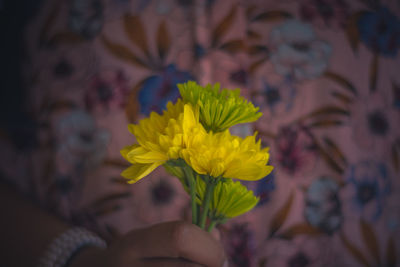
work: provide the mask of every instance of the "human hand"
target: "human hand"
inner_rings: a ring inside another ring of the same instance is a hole
[[[181,221],[175,221],[154,225],[147,228],[133,230],[114,242],[105,250],[91,248],[83,251],[75,257],[71,263],[70,267],[90,266],[107,267],[178,267],[182,266],[189,267],[205,266],[210,267],[226,267],[228,266],[222,245],[209,234],[195,225]]]

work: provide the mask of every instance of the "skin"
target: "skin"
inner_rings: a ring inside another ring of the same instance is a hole
[[[180,267],[205,266],[214,267],[227,266],[225,254],[221,245],[213,236],[196,226],[183,221],[174,221],[154,225],[140,229],[136,229],[111,242],[107,249],[103,249],[92,247],[85,248],[72,258],[68,267],[94,266],[101,267]],[[10,188],[0,183],[0,208],[2,216],[0,223],[0,249],[2,253],[2,263],[6,266],[31,266],[36,263],[52,240],[71,227],[61,220],[45,212],[27,201]]]

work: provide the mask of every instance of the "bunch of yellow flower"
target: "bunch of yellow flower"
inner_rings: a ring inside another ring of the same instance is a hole
[[[159,166],[163,164],[167,171],[179,178],[191,197],[193,223],[205,228],[207,219],[209,219],[208,229],[211,230],[216,224],[249,211],[257,204],[258,198],[249,190],[239,182],[235,182],[231,179],[247,180],[251,181],[258,180],[266,176],[272,171],[273,167],[268,165],[269,155],[268,148],[261,148],[261,142],[256,140],[256,135],[243,138],[231,135],[229,127],[241,123],[256,121],[261,115],[257,108],[240,96],[238,89],[234,91],[226,89],[220,90],[219,85],[202,87],[193,81],[183,84],[178,84],[182,98],[178,99],[175,104],[169,102],[163,114],[152,112],[149,117],[142,120],[137,124],[132,124],[128,126],[130,132],[136,137],[137,143],[126,147],[121,150],[121,155],[133,165],[122,172],[122,176],[128,179],[130,183],[134,183],[146,176]]]

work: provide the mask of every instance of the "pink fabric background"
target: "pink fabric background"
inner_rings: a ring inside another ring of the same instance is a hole
[[[242,94],[259,106],[264,115],[256,124],[236,126],[233,133],[247,135],[256,129],[264,144],[271,147],[271,164],[275,166],[273,174],[258,182],[246,184],[261,196],[261,202],[253,211],[232,220],[220,229],[233,266],[400,266],[400,203],[399,199],[400,155],[400,59],[398,53],[400,42],[399,1],[293,0],[271,1],[185,1],[73,0],[69,1],[47,1],[26,30],[26,47],[28,56],[24,64],[25,83],[30,90],[27,103],[36,127],[35,146],[29,150],[17,149],[6,135],[1,138],[2,150],[1,171],[24,192],[33,196],[42,206],[74,223],[83,225],[110,239],[115,235],[153,223],[185,218],[189,211],[188,199],[177,179],[167,176],[161,168],[135,185],[127,185],[119,175],[127,165],[119,154],[120,148],[135,141],[127,130],[127,123],[138,121],[152,110],[161,110],[167,101],[176,99],[178,91],[174,84],[191,79],[203,84],[219,82],[224,88],[242,88]]]

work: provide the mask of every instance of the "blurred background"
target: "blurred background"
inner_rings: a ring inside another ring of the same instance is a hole
[[[180,94],[175,84],[193,80],[203,85],[219,82],[223,88],[241,88],[241,94],[259,107],[264,114],[256,123],[236,126],[231,132],[245,136],[256,130],[264,146],[269,146],[274,173],[259,181],[245,183],[261,198],[257,208],[220,227],[222,238],[232,266],[400,266],[400,55],[400,1],[392,0],[258,0],[62,0],[58,1],[0,0],[1,50],[1,88],[0,171],[2,178],[47,210],[74,224],[85,226],[108,240],[131,229],[158,222],[187,217],[190,210],[189,199],[176,178],[170,177],[161,169],[134,185],[127,185],[119,173],[128,166],[118,152],[121,148],[136,141],[127,130],[127,124],[136,122],[153,111],[160,112],[168,101],[175,101]]]

